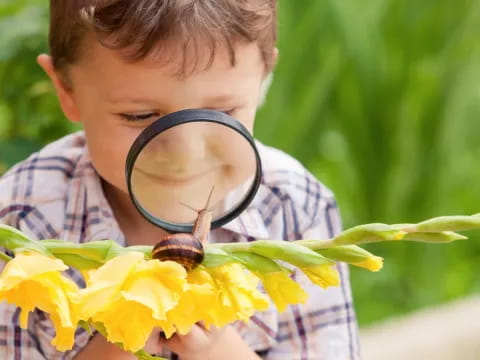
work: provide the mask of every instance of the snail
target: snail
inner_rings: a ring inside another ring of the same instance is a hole
[[[192,233],[181,233],[169,234],[163,237],[154,247],[152,251],[152,258],[163,261],[171,260],[179,263],[188,271],[192,270],[202,262],[204,257],[204,251],[203,246],[207,241],[208,234],[210,229],[212,218],[211,212],[208,208],[213,190],[213,186],[204,208],[200,210],[196,210],[185,204],[182,204],[197,212],[198,215],[193,227]]]

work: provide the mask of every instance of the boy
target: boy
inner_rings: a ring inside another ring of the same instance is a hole
[[[186,108],[207,108],[229,113],[252,131],[255,113],[262,97],[262,84],[276,62],[276,0],[68,0],[51,0],[50,55],[39,55],[38,62],[53,82],[64,114],[71,121],[82,123],[85,131],[70,135],[51,144],[10,170],[0,181],[0,221],[16,227],[35,238],[59,238],[74,242],[113,239],[125,245],[154,244],[165,232],[149,223],[134,209],[128,197],[124,173],[126,154],[133,141],[144,128],[162,115]],[[182,359],[268,359],[303,360],[324,359],[347,360],[358,359],[356,326],[346,268],[340,264],[342,286],[325,290],[312,285],[298,274],[297,279],[310,294],[308,304],[289,307],[282,315],[272,309],[255,315],[248,324],[236,323],[221,329],[205,330],[201,325],[195,326],[188,335],[162,339],[157,332],[152,334],[147,345],[147,352],[168,356],[173,351]],[[285,240],[332,237],[341,229],[333,195],[313,178],[300,164],[282,152],[259,144],[259,149],[264,166],[263,181],[257,196],[247,210],[231,223],[213,231],[212,237],[221,241],[248,241],[258,238]],[[90,337],[82,329],[78,330],[74,349],[66,354],[57,353],[49,342],[54,335],[50,321],[39,310],[31,316],[28,331],[19,327],[17,309],[2,302],[0,306],[1,359],[133,359],[132,355],[123,352],[97,335]],[[82,279],[71,271],[70,276],[81,285]]]

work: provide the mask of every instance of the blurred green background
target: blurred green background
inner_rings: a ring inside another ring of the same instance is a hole
[[[476,213],[480,211],[480,138],[480,1],[476,0],[333,0],[303,1],[280,0],[280,59],[266,104],[258,113],[256,136],[265,143],[279,147],[297,158],[336,193],[346,227],[369,222],[416,222],[439,215]],[[47,50],[47,2],[43,0],[9,0],[0,4],[0,173],[46,143],[76,129],[62,116],[51,86],[35,62],[36,55]],[[352,281],[358,317],[362,326],[390,316],[480,292],[480,232],[469,232],[471,240],[442,246],[400,243],[375,245],[367,248],[386,259],[384,270],[375,274],[352,268]]]

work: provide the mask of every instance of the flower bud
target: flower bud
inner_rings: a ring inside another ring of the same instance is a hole
[[[431,243],[447,243],[458,240],[463,240],[468,238],[458,233],[447,231],[443,231],[441,232],[413,232],[405,234],[404,240]]]
[[[382,268],[383,264],[383,258],[376,256],[364,249],[354,245],[347,245],[326,249],[321,249],[316,251],[324,256],[333,260],[338,261],[344,262],[355,266],[362,267],[374,272],[378,271]]]
[[[475,229],[480,227],[480,216],[476,215],[472,216],[445,216],[433,218],[422,222],[416,225],[415,230],[422,232],[432,232],[451,231],[455,231],[468,230]]]

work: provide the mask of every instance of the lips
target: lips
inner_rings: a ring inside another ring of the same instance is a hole
[[[148,171],[143,170],[139,168],[135,168],[135,171],[153,180],[158,183],[173,186],[178,186],[185,185],[192,182],[197,180],[202,177],[217,170],[219,167],[214,167],[208,169],[186,174],[183,174],[175,176],[161,175],[152,173]]]

